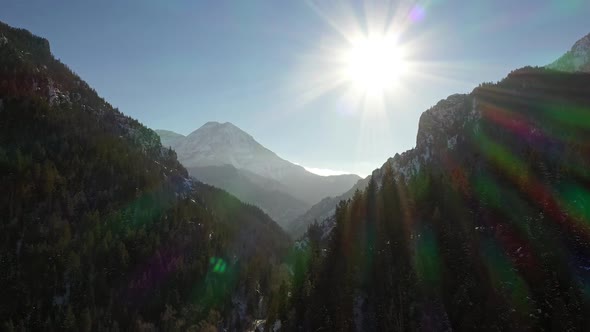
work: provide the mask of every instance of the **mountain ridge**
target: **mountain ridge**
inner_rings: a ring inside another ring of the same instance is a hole
[[[0,197],[0,211],[4,217],[0,226],[3,241],[0,245],[0,281],[3,287],[0,305],[0,319],[4,330],[132,330],[141,325],[150,330],[191,329],[195,326],[224,327],[233,331],[250,322],[254,314],[267,306],[270,288],[253,288],[240,281],[250,277],[255,284],[259,275],[272,270],[289,245],[290,238],[270,217],[258,208],[241,202],[226,192],[191,179],[171,149],[163,147],[155,132],[111,106],[77,75],[52,56],[47,40],[0,22],[0,182],[6,194]],[[173,310],[176,316],[162,319]],[[207,320],[212,312],[217,319]]]
[[[292,212],[287,215],[274,213],[270,214],[284,224],[292,220],[302,213],[300,201],[304,202],[308,207],[326,197],[340,194],[345,191],[361,177],[353,174],[326,176],[322,176],[309,172],[303,167],[281,158],[275,153],[262,145],[251,136],[230,122],[221,122],[209,121],[183,138],[175,136],[174,140],[170,141],[166,135],[170,136],[169,132],[163,132],[163,140],[171,143],[171,147],[175,150],[181,163],[186,166],[194,177],[200,178],[197,171],[199,167],[207,167],[220,166],[219,172],[230,171],[225,166],[230,165],[239,171],[243,171],[273,180],[281,185],[265,189],[278,190],[294,198]],[[266,200],[252,201],[253,197],[249,197],[248,201],[258,205],[266,211],[278,211]],[[209,184],[227,187],[227,183],[213,183]],[[251,191],[260,191],[260,182],[257,189],[253,187]],[[227,176],[233,176],[231,171]],[[241,176],[248,177],[247,173]]]
[[[288,190],[281,184],[271,179],[260,176],[242,169],[237,169],[231,165],[227,164],[222,166],[205,166],[189,168],[188,171],[199,181],[215,186],[228,192],[234,195],[243,202],[257,206],[270,216],[282,227],[286,227],[287,222],[291,221],[295,217],[300,215],[308,209],[310,205],[288,194]]]
[[[438,331],[506,330],[511,331],[563,330],[585,331],[590,322],[587,313],[590,306],[587,285],[590,275],[590,216],[588,212],[590,171],[590,73],[539,67],[525,67],[512,71],[499,82],[481,84],[468,94],[454,94],[440,101],[421,114],[414,148],[390,158],[368,178],[369,182],[344,200],[325,200],[311,208],[332,209],[329,217],[308,225],[306,233],[296,242],[296,248],[311,262],[293,273],[306,275],[295,294],[305,298],[292,306],[300,318],[291,326],[320,331],[328,320],[334,330],[385,331],[389,330]]]
[[[367,177],[358,181],[351,189],[339,196],[327,198],[314,205],[305,213],[290,223],[287,228],[294,237],[299,237],[303,235],[308,226],[315,222],[322,222],[330,219],[340,201],[351,199],[357,190],[364,190],[372,177],[379,184],[387,167],[391,166],[397,180],[409,178],[419,173],[423,166],[431,162],[432,157],[439,157],[443,154],[434,151],[453,150],[460,141],[466,139],[460,135],[467,122],[475,122],[482,117],[481,107],[476,96],[478,91],[484,91],[489,84],[482,84],[468,94],[453,94],[439,101],[434,105],[422,113],[420,117],[415,147],[402,153],[397,153],[391,157],[380,167],[376,169]],[[575,42],[571,49],[554,62],[544,68],[559,72],[570,73],[574,72],[585,73],[590,72],[590,33]],[[518,76],[527,77],[527,68],[512,71],[504,81],[511,77]],[[446,159],[437,161],[441,163],[447,163]]]
[[[574,44],[569,51],[552,63],[546,66],[547,68],[567,72],[590,72],[590,33],[573,43]]]
[[[159,135],[161,143],[163,147],[170,147],[174,145],[177,141],[185,138],[185,136],[181,134],[171,131],[167,130],[163,130],[155,129],[157,130],[153,130]]]

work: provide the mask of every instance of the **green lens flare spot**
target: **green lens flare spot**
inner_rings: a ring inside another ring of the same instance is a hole
[[[210,260],[210,264],[212,267],[212,271],[216,273],[224,273],[227,267],[227,266],[226,262],[222,259],[221,258],[211,257]]]

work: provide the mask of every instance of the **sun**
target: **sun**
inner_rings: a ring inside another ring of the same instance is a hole
[[[413,26],[419,23],[425,15],[423,8],[412,3],[416,1],[402,2],[397,7],[386,1],[380,2],[367,1],[366,6],[361,10],[347,1],[307,1],[311,8],[332,29],[328,34],[320,36],[313,50],[301,56],[301,65],[295,68],[292,80],[298,106],[304,105],[330,94],[338,95],[337,109],[345,114],[361,113],[367,115],[385,116],[400,103],[414,93],[412,88],[421,79],[441,79],[430,70],[438,69],[437,64],[423,59],[424,51],[423,41],[428,39],[428,35],[412,30]]]
[[[401,77],[407,70],[407,64],[404,58],[403,48],[398,44],[396,39],[384,36],[379,36],[370,38],[360,38],[351,42],[350,49],[344,52],[343,61],[344,59],[344,79],[350,82],[357,88],[366,94],[374,95],[383,93],[388,90],[394,89]]]

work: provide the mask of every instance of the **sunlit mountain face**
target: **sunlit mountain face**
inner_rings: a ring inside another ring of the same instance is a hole
[[[350,174],[322,176],[310,172],[301,166],[283,159],[257,142],[254,138],[231,123],[208,122],[186,137],[167,131],[158,131],[162,140],[175,150],[181,163],[188,169],[189,174],[202,181],[228,191],[243,201],[260,207],[283,227],[306,211],[314,204],[326,197],[340,195],[358,181],[361,177]]]
[[[590,75],[583,73],[570,74],[542,68],[529,67],[514,71],[498,84],[483,84],[468,95],[453,95],[422,114],[416,147],[391,159],[375,172],[362,189],[352,193],[348,200],[337,203],[334,213],[323,222],[312,224],[300,242],[302,254],[308,265],[303,264],[299,273],[312,276],[312,295],[302,295],[300,312],[310,330],[324,325],[321,319],[327,317],[338,324],[338,329],[347,329],[361,323],[362,329],[375,330],[389,329],[403,322],[404,329],[462,330],[485,329],[516,330],[558,329],[557,325],[565,321],[572,330],[583,329],[587,322],[585,316],[576,314],[587,310],[589,302],[587,287],[590,230],[584,204],[587,191],[587,150],[589,112],[588,85]],[[338,279],[336,299],[326,300],[319,294]],[[555,303],[564,303],[562,312],[555,312]],[[351,317],[340,313],[347,309]],[[324,307],[324,315],[316,314]]]
[[[405,1],[308,1],[300,3],[166,3],[116,4],[109,2],[78,4],[18,3],[3,5],[0,21],[0,330],[13,331],[584,331],[590,330],[590,36],[587,24],[590,6],[582,1],[465,2]]]

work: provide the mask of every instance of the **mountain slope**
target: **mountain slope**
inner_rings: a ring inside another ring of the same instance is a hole
[[[207,166],[216,166],[231,165],[238,169],[242,169],[279,182],[288,189],[286,193],[308,204],[313,204],[325,197],[337,195],[345,191],[360,178],[355,175],[321,176],[308,172],[302,167],[289,162],[279,157],[273,152],[259,144],[254,138],[231,123],[208,122],[204,125],[173,146],[178,155],[181,162],[188,168]]]
[[[300,281],[293,291],[295,320],[288,328],[319,331],[328,327],[335,330],[498,330],[515,331],[558,330],[585,331],[589,325],[590,298],[588,292],[590,257],[590,215],[588,211],[590,170],[590,73],[558,71],[554,69],[526,67],[512,72],[497,84],[483,84],[468,94],[450,96],[422,114],[415,148],[393,157],[375,172],[364,190],[356,191],[350,199],[339,202],[331,219],[324,222],[330,232],[327,236],[313,225],[298,246],[300,264],[294,264],[294,280]]]
[[[290,221],[286,227],[286,229],[294,238],[298,238],[304,234],[312,223],[317,222],[321,223],[323,221],[332,217],[339,202],[344,200],[345,201],[353,197],[354,193],[358,190],[364,190],[367,186],[371,178],[371,176],[366,177],[366,178],[358,180],[354,186],[341,195],[333,197],[327,197],[315,204],[306,211]]]
[[[373,171],[371,175],[355,184],[351,189],[339,196],[326,198],[313,206],[305,213],[290,223],[287,228],[291,234],[297,237],[301,236],[308,226],[315,221],[319,222],[333,215],[336,207],[341,200],[347,200],[351,198],[356,190],[364,190],[367,186],[371,177],[379,183],[387,164],[391,164],[398,174],[402,174],[406,177],[418,173],[422,165],[429,161],[430,157],[434,150],[454,149],[460,136],[457,128],[453,128],[454,124],[462,124],[466,120],[472,120],[479,116],[475,106],[476,100],[467,95],[453,95],[441,101],[423,114],[420,119],[416,148],[391,158],[381,167]],[[565,72],[590,72],[590,33],[576,42],[569,51],[546,68],[553,70]]]
[[[155,131],[158,135],[160,138],[161,143],[163,147],[170,147],[174,146],[177,142],[185,138],[185,136],[174,132],[173,131],[163,130],[155,130]]]
[[[282,185],[275,181],[244,170],[239,170],[229,164],[222,166],[206,166],[189,168],[188,172],[198,180],[215,186],[225,190],[234,195],[242,201],[259,207],[268,214],[281,226],[286,226],[287,222],[292,220],[306,211],[310,206],[306,203],[299,200],[287,194],[288,190]]]
[[[576,42],[569,51],[557,60],[551,64],[547,66],[547,68],[561,71],[570,72],[590,72],[590,33],[584,37]]]
[[[255,288],[261,277],[269,275],[289,243],[289,238],[268,216],[258,209],[244,204],[225,192],[190,179],[173,151],[162,147],[156,133],[118,111],[97,95],[94,90],[51,55],[47,40],[34,36],[26,30],[12,28],[0,22],[0,183],[4,193],[0,199],[0,235],[0,282],[3,286],[0,298],[0,320],[3,329],[62,331],[224,328],[239,330],[263,310],[273,285],[267,283]]]

